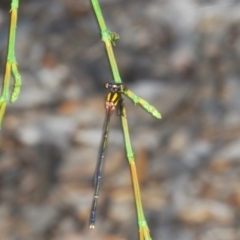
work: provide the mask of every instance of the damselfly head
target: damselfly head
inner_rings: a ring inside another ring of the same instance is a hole
[[[110,89],[111,92],[121,92],[123,91],[125,86],[123,85],[125,84],[110,83],[105,83],[104,86],[106,89]]]

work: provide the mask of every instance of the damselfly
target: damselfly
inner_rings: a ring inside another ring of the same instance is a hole
[[[121,104],[122,100],[122,92],[124,88],[124,84],[106,83],[104,88],[110,89],[110,92],[107,94],[106,99],[105,105],[106,109],[106,114],[103,128],[103,132],[99,153],[97,164],[94,176],[94,193],[91,211],[89,226],[90,228],[94,228],[96,216],[97,205],[99,196],[99,192],[102,180],[102,171],[104,163],[105,155],[107,144],[109,128],[110,119],[112,114],[119,104]]]

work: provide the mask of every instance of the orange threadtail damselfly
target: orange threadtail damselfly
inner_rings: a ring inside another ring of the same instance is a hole
[[[89,226],[91,229],[95,229],[94,228],[96,217],[96,213],[98,200],[99,196],[99,192],[102,180],[102,172],[104,163],[107,144],[108,139],[109,127],[110,119],[112,114],[116,108],[122,100],[122,98],[121,93],[124,88],[124,84],[106,83],[104,88],[110,89],[110,92],[107,94],[106,99],[105,105],[106,109],[106,114],[104,123],[103,130],[102,138],[100,147],[99,152],[97,164],[94,176],[94,193],[90,217]]]

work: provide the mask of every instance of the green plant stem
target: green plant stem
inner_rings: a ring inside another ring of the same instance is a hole
[[[121,107],[121,119],[124,137],[126,152],[130,168],[135,200],[137,213],[140,240],[151,240],[149,229],[144,214],[141,200],[141,196],[140,191],[137,174],[135,163],[134,156],[130,140],[130,136],[128,128],[126,110],[122,102]],[[120,37],[115,33],[111,32],[107,27],[104,20],[100,6],[98,0],[91,0],[92,5],[100,28],[102,41],[104,42],[109,61],[113,76],[114,83],[120,84],[122,83],[117,64],[115,58],[112,45],[115,45],[115,41]],[[122,93],[128,97],[136,104],[140,104],[146,111],[150,113],[157,118],[161,118],[161,114],[152,106],[148,102],[143,99],[139,97],[126,87],[125,87]]]
[[[114,54],[112,45],[115,45],[115,41],[119,38],[119,35],[115,33],[110,31],[107,27],[104,20],[100,6],[98,0],[91,0],[92,5],[100,28],[102,41],[104,42],[108,57],[113,76],[113,79],[115,83],[122,83],[118,68]],[[125,88],[126,89],[122,92],[135,103],[141,105],[144,109],[155,117],[157,118],[161,118],[161,114],[152,106],[145,100],[139,97],[131,91],[129,89]]]
[[[11,94],[11,98],[10,100],[12,103],[16,101],[20,93],[21,81],[21,77],[19,73],[16,59],[15,54],[15,40],[16,36],[17,20],[17,16],[19,4],[19,0],[12,0],[11,5],[10,16],[11,14],[9,27],[8,46],[7,55],[5,67],[5,71],[3,79],[3,85],[2,92],[0,98],[0,128],[1,128],[3,117],[5,112],[6,106],[9,101],[9,93],[11,74],[13,75],[14,79],[14,83],[13,90]]]
[[[113,36],[117,36],[109,30],[106,26],[102,13],[98,0],[91,0],[92,4],[97,20],[98,21],[101,32],[102,41],[104,42],[105,46],[108,56],[111,67],[114,80],[115,83],[122,83],[122,82],[118,69],[114,54],[112,47],[112,44],[116,39],[113,38]]]
[[[129,163],[132,179],[134,193],[136,206],[138,222],[140,240],[151,240],[151,239],[148,226],[144,214],[142,205],[141,198],[140,190],[138,180],[136,167],[134,158],[134,154],[132,148],[130,138],[128,126],[126,111],[126,110],[122,103],[121,110],[121,119],[124,137],[125,146],[126,150],[127,158]]]
[[[145,100],[139,97],[126,87],[125,87],[123,91],[123,93],[131,99],[134,103],[134,104],[138,104],[142,107],[149,113],[156,118],[159,119],[161,118],[161,115],[157,109],[150,104]]]

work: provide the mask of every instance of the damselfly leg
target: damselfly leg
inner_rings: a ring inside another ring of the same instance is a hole
[[[121,93],[124,87],[124,84],[106,83],[104,88],[110,89],[110,92],[107,94],[106,99],[105,105],[106,109],[106,114],[104,123],[103,130],[102,138],[98,157],[97,164],[94,176],[94,193],[90,217],[89,227],[93,229],[95,224],[96,216],[97,205],[99,196],[99,192],[102,180],[102,173],[107,145],[110,119],[112,114],[118,105],[122,98]]]

